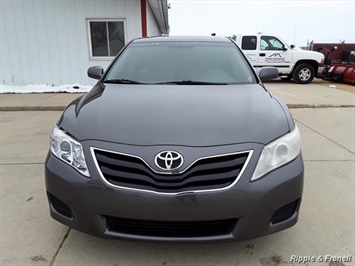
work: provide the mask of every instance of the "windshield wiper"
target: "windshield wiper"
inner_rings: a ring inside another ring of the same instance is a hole
[[[222,82],[210,82],[200,81],[186,80],[183,80],[179,81],[170,81],[155,83],[153,84],[168,84],[185,85],[228,85],[228,83]]]
[[[111,79],[109,80],[105,80],[104,83],[108,83],[121,84],[145,84],[137,81],[126,79]]]

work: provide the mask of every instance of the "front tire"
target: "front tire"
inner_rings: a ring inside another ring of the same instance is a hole
[[[315,71],[313,67],[309,64],[305,63],[298,65],[295,69],[293,73],[293,78],[296,83],[303,84],[307,84],[311,82],[314,79],[315,75]]]

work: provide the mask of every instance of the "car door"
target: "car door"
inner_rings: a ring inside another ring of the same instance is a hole
[[[259,69],[264,66],[272,66],[278,69],[280,74],[289,74],[291,68],[292,56],[292,52],[281,40],[274,36],[262,35],[260,37],[259,43],[258,60],[257,58],[258,64]]]

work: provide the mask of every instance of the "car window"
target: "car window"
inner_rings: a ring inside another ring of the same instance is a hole
[[[155,42],[134,42],[128,46],[115,62],[106,76],[105,80],[127,80],[149,84],[181,81],[194,81],[216,83],[256,83],[255,77],[253,72],[237,47],[231,43],[209,42]]]
[[[242,39],[242,50],[256,50],[257,44],[257,40],[256,36],[243,36]]]
[[[285,46],[284,45],[280,40],[275,37],[271,36],[261,36],[260,49],[261,50],[284,50]]]

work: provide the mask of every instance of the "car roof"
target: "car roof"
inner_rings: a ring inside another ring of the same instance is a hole
[[[134,40],[133,42],[137,43],[150,42],[199,42],[217,42],[228,43],[232,42],[227,38],[225,37],[209,36],[156,36],[158,37],[153,37],[139,38]]]

